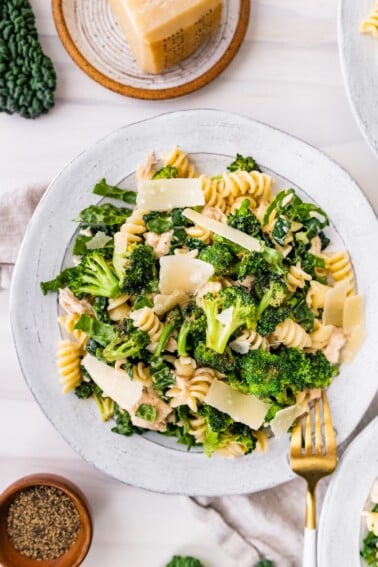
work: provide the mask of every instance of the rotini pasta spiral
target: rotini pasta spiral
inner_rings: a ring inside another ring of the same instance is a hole
[[[330,325],[325,325],[320,321],[316,319],[314,322],[314,331],[310,334],[311,340],[311,346],[313,350],[323,350],[328,344],[332,334],[334,326]]]
[[[240,171],[232,173],[223,173],[224,186],[223,193],[227,199],[230,207],[235,200],[235,199],[241,196],[250,196],[254,198],[255,203],[261,200],[266,201],[270,199],[271,195],[271,189],[273,182],[272,177],[266,174],[255,171],[248,172],[244,171]]]
[[[87,340],[87,335],[82,331],[74,328],[76,324],[80,317],[78,313],[69,314],[58,317],[58,321],[60,325],[69,335],[73,336],[80,345],[80,346],[84,346]]]
[[[218,449],[215,452],[221,456],[225,458],[229,458],[231,459],[243,456],[246,452],[246,448],[243,444],[233,441],[225,445],[225,446]]]
[[[207,394],[209,387],[215,378],[222,378],[223,376],[214,369],[205,367],[201,368],[193,369],[193,365],[188,364],[187,357],[180,357],[176,372],[175,371],[176,381],[176,385],[167,391],[166,395],[172,399],[170,403],[172,407],[177,407],[180,405],[187,405],[193,412],[197,412],[198,408],[198,404],[203,402]]]
[[[195,238],[202,241],[205,244],[209,244],[211,240],[212,232],[198,225],[194,225],[185,229],[187,235],[192,238]]]
[[[224,188],[224,184],[223,180],[215,179],[205,175],[201,175],[200,178],[202,186],[202,190],[207,207],[216,207],[223,212],[225,212],[228,206],[227,202],[223,195]]]
[[[150,337],[151,341],[147,348],[153,353],[161,336],[162,328],[162,324],[159,319],[154,312],[152,308],[145,307],[134,311],[132,311],[129,316],[134,321],[134,325],[140,329],[148,333]]]
[[[148,211],[141,209],[135,209],[130,216],[126,220],[124,224],[120,227],[120,231],[121,237],[117,237],[119,241],[123,237],[126,242],[125,250],[128,244],[135,242],[142,242],[142,236],[146,231],[146,227],[145,222],[143,217]],[[118,244],[115,239],[115,244]],[[123,253],[123,250],[119,251]]]
[[[360,32],[372,35],[374,38],[378,39],[378,1],[376,1],[373,10],[367,19],[362,22],[360,26]]]
[[[273,344],[279,344],[281,343],[288,347],[292,347],[302,349],[311,347],[311,338],[309,334],[297,323],[290,319],[286,319],[286,320],[278,325],[277,326],[273,333]]]
[[[56,359],[59,375],[60,373],[60,381],[63,387],[63,393],[67,393],[73,390],[81,381],[80,365],[82,350],[79,343],[67,340],[64,340],[59,342],[57,353],[57,359]]]
[[[175,146],[171,152],[164,156],[164,165],[168,165],[172,166],[176,168],[178,172],[178,177],[183,178],[190,178],[197,177],[197,173],[195,168],[193,164],[189,161],[187,154],[181,150],[178,146]]]
[[[308,281],[312,279],[311,275],[307,274],[301,267],[299,262],[295,265],[290,266],[287,276],[287,284],[289,292],[295,292],[297,288],[303,289]]]
[[[138,363],[133,365],[132,370],[132,375],[133,379],[137,380],[142,383],[144,387],[148,388],[148,387],[152,386],[152,377],[150,369],[142,362],[138,362]]]
[[[125,294],[123,294],[118,297],[114,299],[108,299],[108,305],[107,310],[109,317],[112,321],[117,322],[127,318],[131,310],[131,306],[127,303],[130,296]]]
[[[326,262],[326,266],[331,276],[334,283],[337,283],[341,281],[348,281],[348,286],[347,295],[355,294],[355,284],[353,270],[348,253],[345,251],[341,251],[331,254],[325,255]]]
[[[205,440],[206,428],[207,428],[205,418],[199,415],[197,415],[189,420],[189,426],[188,433],[193,436],[198,444],[202,444]]]
[[[242,335],[238,336],[235,340],[230,343],[230,347],[235,351],[244,354],[250,350],[254,350],[261,349],[266,351],[269,350],[269,342],[267,338],[262,336],[252,329],[252,331],[246,330]]]
[[[319,309],[324,308],[325,300],[326,295],[330,287],[319,282],[315,280],[311,280],[309,288],[306,295],[306,302],[308,307],[312,310],[315,315],[318,315]]]

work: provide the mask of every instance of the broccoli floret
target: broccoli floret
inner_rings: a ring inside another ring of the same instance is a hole
[[[224,275],[228,274],[235,263],[235,258],[231,251],[225,244],[220,243],[216,243],[209,246],[204,247],[200,252],[198,258],[213,265],[215,275]]]
[[[256,306],[251,296],[239,287],[232,286],[220,291],[218,296],[211,294],[207,294],[203,299],[203,308],[207,319],[206,338],[206,346],[214,350],[219,353],[223,353],[232,334],[241,327],[254,328],[256,323]],[[224,313],[228,310],[229,317],[226,316],[227,322],[221,322],[218,317]]]
[[[176,306],[167,314],[164,323],[158,344],[155,351],[155,355],[159,356],[164,349],[167,343],[172,332],[180,326],[182,322],[182,315],[180,307]]]
[[[122,292],[134,295],[154,291],[157,287],[157,279],[158,275],[157,268],[157,264],[153,249],[150,245],[137,244],[127,253],[126,268],[120,268],[124,271],[121,286]],[[115,261],[113,256],[113,266]]]
[[[256,445],[256,440],[253,435],[252,430],[247,426],[243,424],[235,422],[231,419],[231,423],[224,429],[220,431],[214,431],[211,427],[209,423],[207,423],[207,428],[205,434],[205,439],[203,444],[204,452],[210,457],[214,451],[224,448],[231,443],[236,443],[244,447],[245,455],[253,451]]]
[[[114,415],[114,411],[115,401],[108,397],[103,397],[102,394],[94,394],[94,398],[99,411],[102,421],[107,421]]]
[[[190,250],[198,250],[199,252],[206,248],[206,244],[201,240],[193,237],[188,237],[185,242],[185,246]]]
[[[257,218],[249,208],[250,204],[250,199],[245,199],[242,203],[239,209],[232,213],[227,217],[227,224],[232,227],[241,231],[251,236],[256,237],[261,235],[261,227],[260,223]]]
[[[241,376],[248,385],[250,393],[260,398],[265,399],[280,393],[283,389],[281,381],[279,362],[279,357],[275,354],[260,349],[249,351],[249,352],[239,358],[239,366]]]
[[[334,377],[338,374],[339,370],[338,365],[334,365],[328,361],[322,351],[316,351],[318,352],[308,354],[306,355],[309,360],[311,368],[310,372],[311,377],[308,383],[307,382],[307,387],[312,388],[324,388],[328,386],[331,382]]]
[[[76,296],[81,297],[87,294],[110,298],[116,298],[120,293],[119,282],[113,270],[112,266],[98,250],[85,255],[78,266],[70,272],[70,276],[69,287]]]
[[[191,556],[174,556],[171,560],[167,565],[166,567],[205,567],[203,563],[199,560],[198,559]]]
[[[203,366],[210,367],[214,368],[220,372],[226,374],[235,370],[236,366],[236,361],[230,349],[228,348],[221,354],[216,352],[212,349],[207,347],[204,343],[200,342],[196,347],[194,353],[194,357],[198,365]]]
[[[133,358],[140,356],[142,356],[145,348],[150,342],[150,338],[147,332],[134,327],[132,319],[124,319],[120,325],[118,325],[114,337],[111,341],[105,348],[102,353],[103,357],[110,362],[130,357]]]
[[[224,431],[233,423],[233,419],[228,415],[207,404],[203,404],[199,410],[199,414],[205,417],[206,424],[212,431],[218,433]]]
[[[261,171],[260,168],[254,159],[250,156],[245,157],[241,154],[237,153],[234,161],[227,167],[228,171],[232,172],[241,171],[245,171],[249,172],[254,170]]]
[[[203,339],[203,335],[206,328],[206,318],[203,310],[198,307],[194,301],[188,304],[183,310],[183,322],[178,335],[177,342],[177,351],[180,356],[186,356],[188,348],[187,347],[188,339],[193,337],[196,342]]]
[[[260,318],[264,311],[270,306],[274,308],[280,307],[286,299],[288,294],[288,288],[284,282],[276,277],[271,277],[263,281],[257,277],[254,283],[254,289],[260,297],[260,302],[257,308],[257,318]],[[266,282],[269,284],[265,287]]]
[[[49,111],[54,105],[54,95],[56,87],[56,74],[51,59],[44,54],[39,40],[32,8],[28,0],[19,0],[15,1],[5,0],[0,5],[0,111],[9,114],[17,113],[26,118],[35,118]]]
[[[260,335],[265,336],[272,333],[275,329],[277,325],[281,323],[286,319],[291,316],[291,309],[288,305],[284,304],[277,308],[268,306],[264,311],[260,317],[257,324],[256,330]]]
[[[171,178],[177,178],[178,176],[178,172],[177,168],[173,166],[167,165],[158,170],[153,176],[152,179]]]

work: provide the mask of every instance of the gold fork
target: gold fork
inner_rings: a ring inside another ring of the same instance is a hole
[[[322,478],[330,474],[335,470],[337,462],[337,456],[336,439],[325,391],[322,391],[321,398],[314,400],[311,404],[309,412],[299,419],[292,432],[291,438],[290,459],[292,470],[298,475],[303,477],[307,482],[306,508],[304,540],[303,567],[316,567],[317,562],[316,555],[316,500],[315,496],[317,483]]]

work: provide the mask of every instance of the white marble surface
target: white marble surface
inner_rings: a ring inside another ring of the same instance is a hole
[[[288,131],[323,149],[343,165],[357,180],[373,205],[378,210],[378,162],[362,138],[350,111],[342,82],[337,49],[336,22],[337,0],[252,0],[251,22],[245,43],[231,66],[212,84],[189,96],[171,101],[153,102],[127,99],[106,90],[92,81],[73,64],[57,38],[51,16],[50,3],[45,0],[32,0],[43,45],[55,63],[59,80],[56,107],[50,114],[35,121],[28,121],[16,116],[0,115],[0,194],[30,181],[48,182],[70,158],[118,126],[163,112],[185,108],[213,107],[242,113]],[[211,567],[238,567],[218,550],[211,536],[211,526],[202,526],[191,517],[180,498],[153,494],[124,486],[103,476],[78,458],[55,431],[41,412],[24,384],[13,347],[8,319],[8,292],[0,292],[0,479],[0,491],[21,475],[44,471],[58,472],[69,477],[82,487],[91,501],[95,522],[94,544],[85,563],[86,567],[112,566],[163,567],[174,552],[190,552],[199,556]]]

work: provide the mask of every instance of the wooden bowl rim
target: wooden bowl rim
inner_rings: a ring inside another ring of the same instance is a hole
[[[91,78],[103,86],[119,94],[133,98],[149,100],[163,100],[177,97],[185,95],[195,91],[203,87],[215,79],[232,61],[240,48],[246,34],[249,22],[250,8],[250,0],[240,0],[240,11],[238,23],[230,43],[224,53],[214,65],[200,76],[182,85],[171,87],[164,89],[147,89],[129,86],[112,79],[100,71],[87,60],[78,48],[69,31],[63,13],[63,4],[64,0],[52,0],[52,11],[56,29],[64,47],[74,62]]]
[[[10,500],[23,490],[37,486],[50,486],[58,489],[65,493],[74,503],[80,515],[80,521],[84,539],[83,545],[78,549],[74,559],[74,563],[69,567],[78,567],[86,557],[92,542],[93,531],[93,527],[89,504],[87,498],[78,486],[68,479],[62,476],[51,473],[37,473],[22,477],[11,484],[0,494],[0,511],[8,504]],[[65,553],[61,556],[53,560],[38,560],[38,564],[42,567],[46,567],[59,565],[59,560],[62,560],[62,567],[67,567],[63,564]],[[30,560],[24,555],[23,560],[23,566],[32,565],[36,565],[36,560]],[[6,562],[3,567],[7,567]]]

